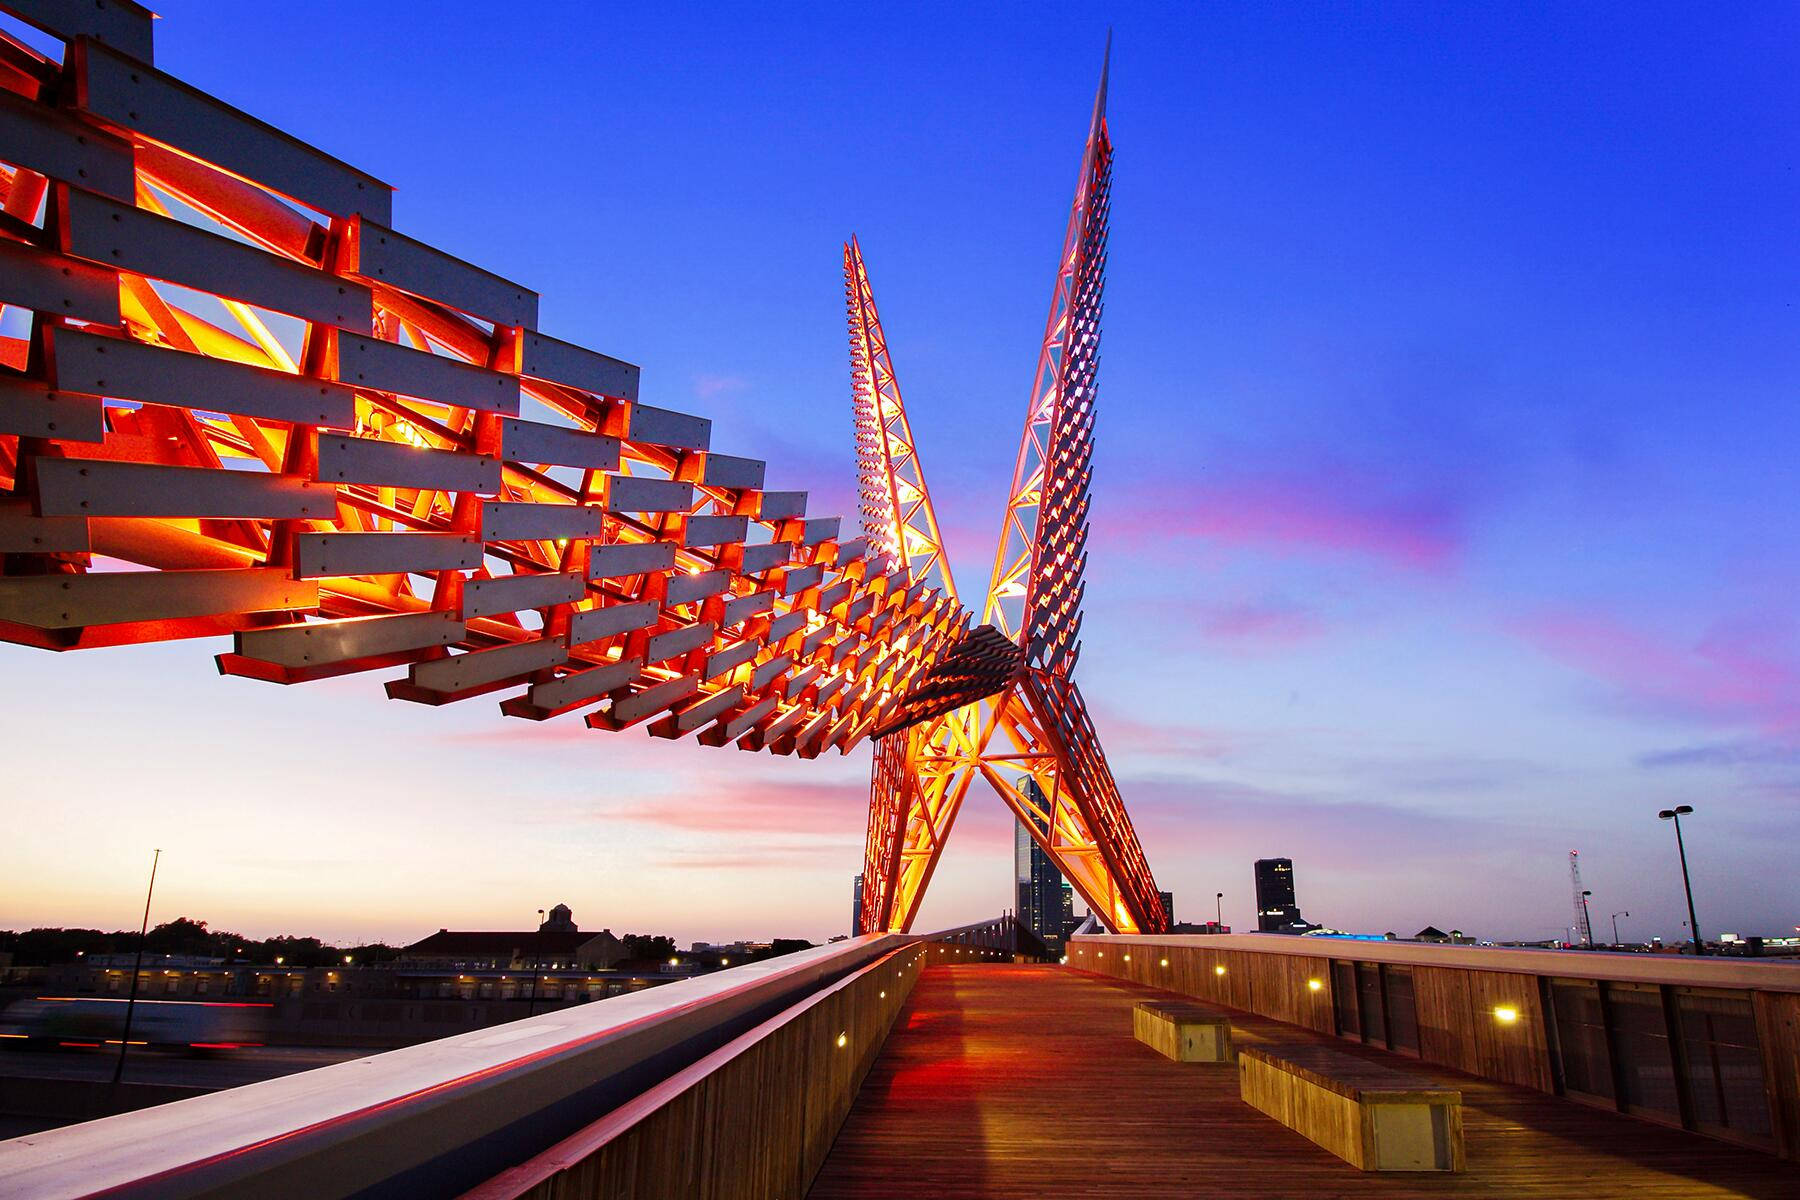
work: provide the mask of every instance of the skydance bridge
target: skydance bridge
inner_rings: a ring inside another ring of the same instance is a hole
[[[1800,969],[1271,939],[1174,936],[1076,682],[1112,158],[1101,73],[980,624],[957,592],[860,245],[844,247],[862,532],[809,513],[805,494],[765,490],[763,463],[714,449],[708,421],[642,401],[637,366],[538,331],[535,293],[399,232],[384,183],[155,68],[150,13],[128,0],[0,0],[0,11],[62,42],[56,54],[0,32],[0,640],[53,651],[230,635],[220,672],[286,685],[380,671],[388,697],[431,706],[488,697],[503,715],[809,758],[875,742],[861,937],[636,993],[292,1076],[0,1143],[0,1198],[772,1197],[1049,1195],[1792,1196],[1800,1141]],[[1236,1071],[1167,1061],[1130,1036],[1134,1001],[1204,999],[1246,1044],[1341,1045],[1355,1061],[1412,1067],[1422,1089],[1461,1088],[1470,1148],[1464,1172],[1394,1181],[1364,1174],[1237,1098]],[[911,927],[959,807],[978,779],[999,794],[1113,933],[1072,939],[1069,965],[1035,963],[1011,917],[927,935]]]

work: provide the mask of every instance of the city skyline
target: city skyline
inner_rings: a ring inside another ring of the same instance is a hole
[[[1665,30],[1622,30],[1588,14],[1555,16],[1560,39],[1515,37],[1501,15],[1355,16],[1273,37],[1216,12],[1200,20],[1117,20],[1113,125],[1120,152],[1084,682],[1160,887],[1191,899],[1224,890],[1226,923],[1252,927],[1251,861],[1277,853],[1305,866],[1308,913],[1357,931],[1455,926],[1490,937],[1546,936],[1568,920],[1566,851],[1580,848],[1596,915],[1630,909],[1624,933],[1678,940],[1684,911],[1665,805],[1695,804],[1688,837],[1702,932],[1781,932],[1795,921],[1793,895],[1758,893],[1800,831],[1800,639],[1787,597],[1800,581],[1784,292],[1797,262],[1780,248],[1796,185],[1767,169],[1794,86],[1752,43],[1776,44],[1783,13],[1725,30],[1698,59],[1676,58]],[[434,50],[333,97],[324,60],[302,47],[234,63],[198,4],[158,31],[167,68],[399,183],[396,225],[544,291],[547,326],[643,365],[646,400],[714,417],[728,445],[769,459],[772,486],[813,486],[813,512],[854,514],[848,390],[835,310],[837,239],[860,232],[955,556],[984,563],[1025,389],[1087,98],[1049,89],[1051,57],[1097,55],[1104,22],[1005,40],[985,21],[953,23],[928,45],[873,28],[898,70],[956,78],[981,104],[957,106],[929,85],[857,103],[880,148],[837,140],[836,67],[734,78],[718,43],[805,63],[814,44],[785,18],[696,50],[677,22],[582,26],[650,47],[607,91],[583,91],[566,48],[534,48],[568,71],[480,67],[502,79],[463,120],[504,125],[535,106],[583,105],[578,132],[612,151],[566,153],[531,194],[483,193],[480,167],[395,134],[429,116]],[[11,687],[0,720],[32,751],[13,784],[57,803],[14,817],[0,925],[129,923],[153,845],[166,850],[155,917],[187,915],[263,934],[292,927],[403,939],[561,900],[601,922],[697,937],[837,933],[844,880],[860,864],[868,750],[805,765],[501,719],[480,701],[439,711],[383,702],[359,682],[283,690],[215,677],[204,657],[179,644],[59,656],[0,646]],[[983,796],[965,807],[919,927],[954,925],[1004,908],[1012,814]],[[944,156],[915,131],[942,122],[963,152]],[[1707,116],[1739,122],[1732,147],[1712,146]],[[903,181],[891,190],[850,185],[879,166]],[[1183,80],[1184,52],[1211,68],[1204,90]],[[542,129],[477,154],[529,154]],[[1329,84],[1271,68],[1335,64]],[[1443,58],[1401,65],[1405,49],[1430,41]],[[977,44],[990,55],[936,62],[944,48]],[[84,749],[93,726],[109,731],[106,760]],[[779,190],[753,167],[783,163]],[[1584,60],[1605,37],[1627,48]]]

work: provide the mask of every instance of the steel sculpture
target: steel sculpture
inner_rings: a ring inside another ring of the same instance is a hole
[[[764,490],[764,463],[713,449],[709,421],[642,402],[638,367],[539,332],[536,294],[395,231],[388,186],[153,68],[148,12],[117,0],[107,5],[0,4],[68,41],[61,63],[7,38],[0,47],[0,310],[14,314],[0,329],[0,639],[57,650],[231,633],[221,672],[283,683],[398,668],[389,696],[434,705],[497,693],[506,714],[535,720],[581,711],[589,725],[811,757],[890,725],[912,686],[961,641],[969,619],[953,597],[916,584],[864,539],[840,536],[838,517],[809,517],[805,493]]]
[[[57,651],[231,634],[221,673],[284,684],[381,671],[389,697],[434,705],[491,695],[506,715],[535,720],[580,713],[588,726],[810,757],[878,736],[870,853],[882,928],[908,920],[970,778],[979,771],[1021,806],[1017,776],[1038,782],[1049,849],[1115,928],[1148,928],[1155,893],[1073,683],[1108,177],[1102,84],[984,625],[977,630],[957,597],[859,252],[849,255],[864,537],[844,537],[837,517],[808,517],[806,494],[765,490],[763,462],[715,451],[709,421],[642,401],[638,366],[539,332],[536,293],[395,230],[388,185],[155,68],[151,13],[135,4],[0,0],[0,9],[64,41],[60,59],[0,33],[0,640]]]
[[[1168,924],[1155,884],[1072,673],[1079,651],[1099,335],[1109,210],[1112,151],[1105,116],[1107,70],[1103,67],[1062,252],[981,626],[931,671],[894,721],[878,728],[864,869],[862,927],[870,931],[908,931],[966,793],[978,776],[997,791],[1104,923],[1120,932],[1159,932]],[[871,543],[889,551],[910,584],[927,582],[952,598],[956,592],[858,241],[844,247],[863,525]]]

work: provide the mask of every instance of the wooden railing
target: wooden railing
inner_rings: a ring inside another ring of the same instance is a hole
[[[645,1200],[677,1196],[699,1200],[753,1200],[805,1196],[927,957],[923,944],[899,948],[760,1025],[545,1152],[465,1194],[463,1200]]]
[[[820,1160],[916,971],[918,938],[873,935],[345,1063],[40,1134],[0,1148],[0,1200],[71,1200],[103,1193],[111,1198],[190,1196],[306,1199],[457,1196],[592,1128],[602,1114],[617,1116],[629,1145],[642,1150],[657,1131],[688,1139],[656,1144],[656,1152],[723,1179],[753,1159],[785,1178],[808,1179]],[[702,1145],[694,1139],[723,1120],[714,1098],[760,1131],[748,1146],[720,1136]],[[634,1193],[608,1189],[605,1195],[740,1195],[735,1191],[689,1191],[662,1181]],[[890,988],[881,977],[883,962],[897,973]],[[595,1169],[613,1170],[614,1159],[602,1154]],[[755,1194],[799,1196],[786,1189]]]
[[[1475,1075],[1555,1094],[1800,1158],[1800,964],[1755,960],[1412,944],[1274,935],[1166,935],[1138,937],[1078,936],[1068,946],[1069,966],[1135,981],[1388,1049]]]

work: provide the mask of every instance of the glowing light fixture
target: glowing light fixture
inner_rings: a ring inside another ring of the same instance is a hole
[[[1321,980],[1315,978],[1309,979],[1307,985],[1310,991],[1317,992],[1322,991],[1324,986]]]
[[[1225,965],[1216,965],[1214,968],[1214,972],[1216,976],[1224,976],[1227,972]]]
[[[1517,1008],[1510,1006],[1498,1006],[1492,1011],[1496,1021],[1502,1024],[1513,1024],[1518,1020],[1519,1014]]]
[[[847,1033],[841,1031],[836,1040],[837,1047],[841,1049],[847,1047]]]

